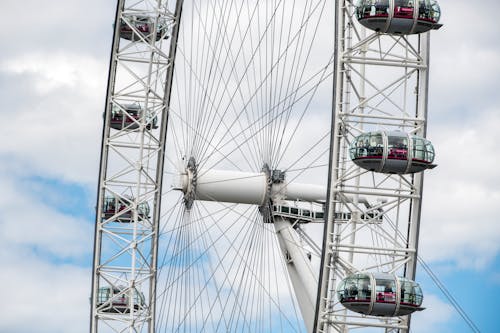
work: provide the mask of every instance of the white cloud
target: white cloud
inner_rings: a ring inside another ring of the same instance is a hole
[[[0,70],[7,72],[18,74],[22,74],[26,73],[34,75],[34,83],[37,93],[42,96],[51,93],[56,93],[55,90],[67,87],[82,89],[82,92],[90,92],[93,96],[96,91],[102,91],[103,80],[105,77],[107,62],[88,56],[59,52],[52,53],[42,52],[33,52],[22,56],[9,59],[0,64]]]
[[[68,53],[35,53],[0,62],[0,70],[12,80],[25,79],[27,84],[22,91],[15,91],[23,101],[13,110],[5,110],[1,113],[9,113],[9,121],[0,123],[0,130],[9,140],[5,140],[0,150],[0,154],[8,155],[18,160],[32,173],[42,173],[72,181],[81,181],[92,184],[97,177],[98,157],[102,124],[102,116],[107,75],[106,62],[87,56]],[[14,101],[14,97],[6,97]]]
[[[413,333],[430,332],[443,332],[447,322],[449,322],[453,317],[454,310],[453,310],[452,306],[443,302],[435,295],[430,294],[425,296],[423,305],[426,309],[420,312],[417,312],[412,315],[411,326],[411,330]]]
[[[422,256],[427,260],[452,260],[462,267],[483,268],[493,260],[500,249],[500,226],[496,221],[496,208],[500,198],[500,179],[496,170],[500,162],[500,156],[496,142],[500,142],[500,135],[497,129],[500,125],[500,116],[495,112],[483,113],[473,121],[461,124],[448,124],[439,126],[432,137],[437,151],[437,168],[427,172],[424,187],[424,198],[421,236],[420,240]]]
[[[5,307],[0,313],[0,331],[14,333],[19,332],[60,333],[87,332],[88,324],[90,285],[90,270],[72,265],[50,264],[44,259],[32,255],[15,247],[1,249],[0,261],[2,265],[2,274],[0,274],[0,292],[3,298]]]
[[[3,176],[0,180],[1,188],[10,195],[0,197],[0,226],[2,230],[0,237],[1,248],[7,250],[11,247],[18,248],[33,249],[33,251],[59,259],[65,259],[70,258],[79,259],[90,254],[92,247],[92,231],[91,224],[87,221],[63,214],[41,203],[41,198],[19,191],[16,178],[10,179]]]
[[[90,254],[92,250],[92,224],[86,221],[62,214],[40,202],[41,198],[33,195],[28,191],[23,193],[15,174],[2,164],[0,182],[2,193],[9,193],[0,197],[0,263],[2,270],[0,277],[0,291],[7,307],[0,313],[0,332],[23,332],[56,333],[85,332],[88,326],[90,283]],[[85,267],[79,266],[78,262],[83,262]]]
[[[448,120],[463,118],[464,114],[474,114],[481,113],[483,108],[494,105],[498,105],[498,96],[496,87],[500,84],[500,64],[498,60],[500,50],[498,40],[498,21],[486,14],[500,11],[500,5],[499,1],[487,0],[477,6],[471,5],[470,1],[440,1],[443,14],[441,22],[444,24],[442,28],[432,34],[431,39],[430,108],[430,118],[435,119],[432,114],[445,114]],[[471,22],[479,23],[472,28]]]

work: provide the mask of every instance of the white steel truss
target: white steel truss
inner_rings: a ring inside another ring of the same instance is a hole
[[[327,211],[328,221],[325,227],[324,248],[315,326],[316,332],[348,332],[359,327],[372,327],[387,332],[409,332],[410,316],[382,318],[358,314],[345,309],[336,297],[336,286],[344,276],[363,271],[393,273],[414,280],[416,267],[423,180],[423,173],[409,174],[385,174],[364,170],[354,164],[349,157],[349,145],[356,136],[369,131],[401,131],[422,137],[426,137],[429,58],[429,33],[418,35],[387,35],[364,29],[355,19],[353,1],[339,0],[336,4],[336,57],[334,103],[334,113],[332,122],[331,161]],[[338,216],[348,211],[352,217],[348,222],[340,221]],[[361,219],[360,216],[373,216],[373,219]]]
[[[173,55],[171,49],[175,50],[177,12],[168,7],[168,2],[164,0],[147,0],[141,1],[119,0],[117,4],[105,109],[96,219],[90,332],[154,332],[158,225],[166,125],[168,118],[167,108],[169,96]]]
[[[349,145],[357,135],[371,131],[401,131],[425,138],[427,116],[428,34],[409,36],[390,36],[364,30],[355,20],[352,0],[334,0],[336,18],[334,91],[328,190],[324,189],[327,162],[328,126],[319,131],[328,116],[327,108],[310,111],[322,84],[332,74],[330,52],[321,60],[320,23],[330,0],[307,0],[296,6],[287,1],[187,1],[182,26],[179,22],[183,0],[118,0],[104,121],[96,223],[90,332],[220,331],[244,331],[347,332],[357,327],[377,327],[388,332],[409,331],[410,317],[379,318],[359,315],[345,309],[335,298],[335,287],[342,277],[361,271],[388,272],[415,279],[423,174],[379,174],[361,169],[350,160]],[[324,201],[327,209],[323,248],[316,244],[319,232],[315,227],[324,220]],[[164,172],[179,178],[171,188],[162,190]],[[296,177],[321,184],[293,184]],[[314,300],[317,283],[316,267],[320,267],[318,297]],[[160,235],[165,240],[158,256]],[[179,56],[175,59],[179,32]],[[304,321],[297,320],[300,311]]]

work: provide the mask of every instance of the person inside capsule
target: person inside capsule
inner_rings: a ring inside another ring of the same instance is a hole
[[[395,17],[408,18],[412,18],[413,16],[414,5],[412,0],[395,0],[394,18]]]
[[[408,149],[407,141],[407,137],[389,136],[388,139],[388,147],[389,149],[388,158],[393,159],[402,159],[406,160],[407,158],[407,147]]]
[[[376,279],[377,302],[394,302],[395,300],[394,285],[394,281],[390,280],[382,279]]]
[[[397,277],[391,274],[381,273],[358,273],[345,277],[339,284],[337,290],[338,298],[341,304],[350,310],[367,315],[382,316],[392,316],[407,315],[416,311],[420,311],[424,309],[421,305],[423,300],[423,296],[421,288],[416,282],[403,277]],[[372,290],[372,286],[375,286],[375,290]]]

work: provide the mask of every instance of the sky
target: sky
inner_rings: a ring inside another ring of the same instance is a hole
[[[0,293],[4,296],[0,313],[0,332],[18,333],[37,332],[87,332],[88,326],[94,215],[102,122],[115,1],[90,0],[84,1],[69,0],[27,1],[4,0],[0,37],[3,45],[0,60],[0,129],[3,139],[0,149]],[[500,92],[500,26],[494,13],[500,12],[500,2],[493,0],[485,0],[478,4],[464,0],[441,0],[443,28],[432,33],[428,137],[436,147],[438,168],[426,172],[419,253],[482,333],[496,332],[496,300],[500,298],[500,226],[496,209],[500,199],[500,177],[497,169],[500,162]],[[413,316],[411,332],[472,332],[420,266],[416,277],[424,289],[426,310]]]

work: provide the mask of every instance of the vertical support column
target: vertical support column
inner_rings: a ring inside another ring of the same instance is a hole
[[[99,288],[100,286],[98,268],[101,264],[102,230],[101,219],[103,215],[103,205],[105,194],[104,182],[106,178],[107,165],[108,159],[108,146],[106,142],[109,136],[110,130],[111,96],[115,82],[117,61],[116,60],[116,54],[118,50],[119,40],[119,23],[125,0],[118,0],[116,6],[114,25],[114,32],[113,34],[108,76],[107,90],[105,102],[105,113],[101,142],[100,165],[99,172],[96,211],[96,218],[94,236],[94,248],[91,297],[90,322],[90,333],[96,333],[98,330],[98,318],[97,309]]]
[[[328,311],[332,278],[334,275],[332,264],[336,253],[333,249],[334,239],[334,214],[336,206],[336,200],[337,193],[335,189],[335,184],[337,184],[339,167],[340,140],[336,139],[340,137],[340,123],[338,115],[339,110],[342,110],[342,101],[344,73],[344,69],[341,55],[343,50],[345,41],[344,16],[343,12],[344,4],[344,0],[335,0],[335,24],[334,57],[335,61],[334,66],[333,86],[332,109],[331,131],[330,142],[328,183],[327,192],[325,221],[320,271],[314,324],[312,332],[328,332]]]
[[[424,179],[424,173],[419,173],[414,175],[414,184],[417,198],[412,199],[409,226],[408,242],[407,247],[415,250],[405,269],[404,273],[405,277],[412,280],[416,280],[416,271],[418,260],[418,245],[419,237],[423,187]],[[423,68],[419,72],[419,76],[417,94],[417,112],[416,117],[425,119],[426,121],[422,127],[415,133],[420,136],[425,137],[427,133],[428,98],[429,73],[430,55],[430,32],[419,35],[419,51],[422,61]],[[411,319],[411,315],[405,319],[407,327],[410,327]],[[406,330],[401,333],[408,333],[410,330]]]
[[[165,143],[168,121],[168,107],[171,84],[165,81],[172,81],[176,43],[180,10],[170,14],[167,0],[143,1],[119,0],[117,4],[104,118],[95,233],[90,332],[155,332],[157,258],[158,254],[158,234],[160,217]],[[183,1],[177,1],[177,8],[181,8]]]
[[[384,174],[357,168],[350,159],[348,146],[358,135],[368,132],[402,132],[425,137],[427,120],[428,68],[428,33],[421,35],[388,35],[369,30],[364,35],[364,29],[356,20],[354,2],[345,0],[336,1],[334,92],[330,160],[327,201],[327,219],[324,230],[324,239],[315,323],[313,332],[350,332],[353,328],[368,327],[376,328],[386,332],[408,332],[410,323],[409,316],[380,318],[366,316],[350,311],[346,311],[335,297],[335,291],[338,280],[357,272],[373,272],[392,273],[415,280],[423,179],[423,173],[411,174]],[[371,215],[380,215],[380,219],[366,218]],[[347,213],[351,218],[343,218]]]
[[[160,149],[157,162],[156,175],[156,179],[158,179],[158,185],[156,189],[154,200],[153,221],[155,232],[151,243],[152,263],[155,273],[150,282],[150,299],[152,318],[149,327],[149,333],[155,333],[156,304],[158,253],[158,248],[160,224],[163,177],[165,158],[165,152],[166,138],[169,121],[169,112],[175,60],[183,4],[183,0],[177,0],[174,15],[174,20],[170,40],[170,44],[168,60],[169,66],[167,69],[164,96],[164,108],[162,114],[160,138]]]
[[[290,222],[279,216],[274,216],[274,225],[279,243],[287,264],[287,268],[300,308],[308,332],[312,331],[313,327],[316,296],[317,282],[314,271],[311,266],[311,262],[299,245],[300,240],[297,237]]]

